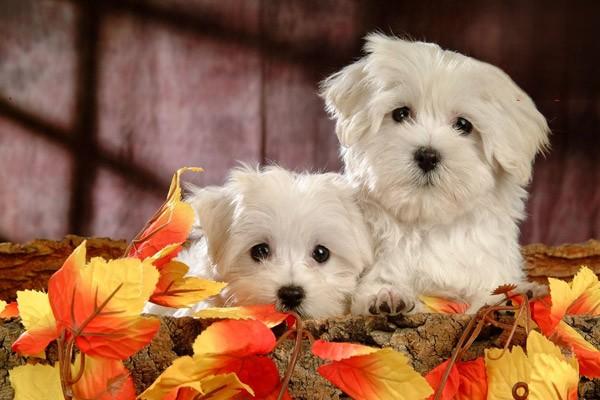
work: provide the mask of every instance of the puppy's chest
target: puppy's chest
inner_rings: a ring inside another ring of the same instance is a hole
[[[431,281],[436,281],[449,283],[454,280],[461,282],[467,280],[483,280],[497,278],[493,275],[512,275],[510,265],[515,260],[513,254],[516,243],[512,243],[503,236],[489,234],[489,229],[482,229],[476,226],[463,227],[459,226],[451,226],[428,230],[413,226],[398,224],[385,224],[386,230],[374,231],[377,246],[376,253],[377,259],[418,280],[426,277]]]

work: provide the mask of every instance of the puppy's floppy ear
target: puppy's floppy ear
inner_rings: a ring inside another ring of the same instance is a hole
[[[365,73],[366,57],[356,62],[331,75],[320,84],[320,95],[325,101],[327,111],[332,118],[336,120],[336,133],[342,146],[350,146],[358,140],[369,127],[369,122],[367,106],[369,98],[369,89],[366,71]]]
[[[207,241],[208,254],[211,262],[217,264],[222,257],[232,221],[232,205],[230,196],[225,188],[221,187],[210,187],[200,188],[190,185],[185,185],[188,192],[184,200],[192,206],[196,214],[197,220],[192,233],[193,237],[197,238],[203,235]]]
[[[536,154],[547,150],[549,146],[549,129],[546,119],[537,109],[534,103],[526,93],[522,90],[501,70],[488,64],[492,71],[493,79],[488,86],[489,94],[489,100],[492,106],[494,115],[487,116],[487,127],[482,134],[485,152],[488,159],[497,161],[501,168],[513,177],[519,185],[523,186],[529,183],[532,175],[532,167]]]

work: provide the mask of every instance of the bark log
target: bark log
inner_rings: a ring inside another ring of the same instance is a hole
[[[27,289],[46,290],[48,280],[53,273],[62,266],[63,262],[69,255],[85,238],[73,235],[68,235],[62,241],[36,240],[26,244],[0,243],[0,299],[9,301],[15,299],[17,291]],[[87,244],[87,257],[102,257],[109,259],[121,257],[126,247],[126,242],[121,240],[114,240],[106,238],[89,238]]]
[[[409,316],[387,317],[348,317],[318,321],[306,321],[306,327],[314,337],[326,340],[356,342],[378,347],[391,347],[405,354],[418,372],[425,373],[449,357],[470,317],[463,315],[418,314]],[[126,365],[131,371],[138,393],[147,388],[166,367],[178,356],[192,354],[192,343],[196,337],[210,322],[187,318],[177,319],[164,317],[159,331],[152,343],[126,361]],[[337,400],[347,398],[317,374],[316,369],[324,363],[310,354],[310,344],[306,340],[290,384],[291,395],[297,400],[330,399]],[[8,378],[8,370],[25,363],[26,359],[11,352],[10,347],[23,330],[18,319],[0,324],[0,399],[10,399],[14,395]],[[600,317],[571,317],[566,320],[598,348],[600,344]],[[499,331],[486,328],[465,356],[470,359],[483,354],[483,349],[492,346],[501,346]],[[591,399],[600,398],[600,381],[583,379],[580,385],[580,399]],[[273,356],[282,374],[286,369],[293,342],[287,341],[274,351]],[[56,349],[50,346],[46,353],[48,362],[56,362]]]

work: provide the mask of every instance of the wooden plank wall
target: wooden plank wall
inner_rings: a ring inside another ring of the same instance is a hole
[[[291,169],[338,170],[340,166],[333,128],[316,93],[318,81],[360,56],[361,38],[374,29],[435,42],[502,67],[533,97],[553,129],[551,154],[537,163],[521,241],[553,244],[581,241],[600,235],[600,2],[593,0],[564,1],[423,0],[418,2],[373,0],[107,0],[100,2],[79,2],[64,0],[4,0],[0,5],[0,206],[0,240],[25,241],[37,237],[58,238],[67,233],[130,238],[160,203],[167,190],[170,174],[181,165],[200,165],[207,169],[197,184],[219,184],[236,162],[276,162]]]

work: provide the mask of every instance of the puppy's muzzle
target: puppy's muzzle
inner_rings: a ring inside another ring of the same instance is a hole
[[[284,307],[288,309],[293,309],[299,306],[305,297],[305,293],[303,288],[298,286],[283,286],[278,290],[277,295],[281,302]]]
[[[439,163],[441,159],[439,152],[434,149],[430,147],[419,147],[414,153],[414,159],[417,164],[422,171],[426,173],[436,168]]]

